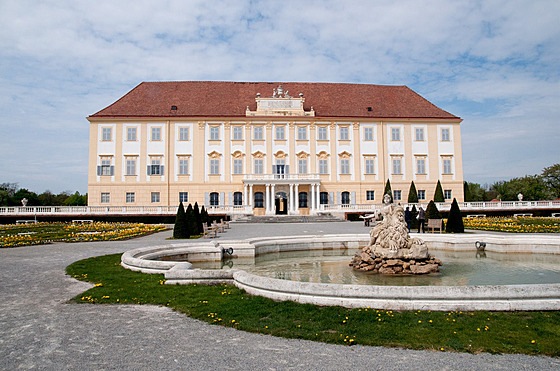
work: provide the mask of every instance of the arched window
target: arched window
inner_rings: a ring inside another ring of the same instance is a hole
[[[341,195],[341,203],[344,205],[350,204],[350,193],[346,191],[343,191]]]
[[[242,192],[236,192],[232,195],[234,196],[233,202],[234,206],[242,206],[243,202],[243,199]]]
[[[217,192],[213,192],[211,193],[210,194],[210,206],[218,206],[219,204],[219,194]]]
[[[257,208],[264,208],[264,196],[263,192],[255,192],[254,195],[254,207]]]
[[[329,204],[329,199],[328,192],[320,192],[320,204],[323,205]]]
[[[307,192],[299,192],[299,208],[307,208],[308,206],[308,201]]]

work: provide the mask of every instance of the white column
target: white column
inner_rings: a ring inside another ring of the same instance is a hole
[[[269,210],[270,210],[269,204],[270,184],[266,184],[265,189],[266,187],[265,202],[265,214],[269,214]]]
[[[317,184],[316,197],[316,207],[318,211],[320,208],[320,184]]]
[[[293,213],[294,209],[294,186],[295,185],[291,184],[289,186],[289,206],[288,213],[291,214]]]
[[[299,185],[297,184],[295,184],[295,194],[294,198],[295,208],[296,214],[299,214]]]
[[[310,187],[310,195],[311,207],[311,211],[314,212],[315,210],[315,184],[312,183]]]
[[[253,207],[253,200],[254,196],[253,195],[253,186],[251,183],[249,186],[249,197],[248,201],[249,206]]]
[[[273,183],[271,186],[271,197],[270,206],[271,204],[270,210],[272,214],[275,214],[275,186]]]
[[[247,188],[248,188],[247,184],[244,184],[244,188],[243,203],[241,204],[246,205],[248,205],[247,192]]]

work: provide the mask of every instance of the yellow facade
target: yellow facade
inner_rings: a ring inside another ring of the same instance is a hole
[[[312,109],[304,110],[304,97],[277,96],[276,90],[272,98],[257,98],[256,110],[247,109],[245,116],[169,117],[102,117],[90,116],[90,137],[88,198],[89,206],[177,206],[180,201],[180,193],[184,203],[195,203],[230,212],[252,213],[257,215],[283,213],[292,214],[311,214],[334,209],[352,211],[366,210],[368,205],[382,203],[384,184],[389,178],[396,202],[407,203],[410,182],[414,181],[417,190],[425,195],[423,203],[433,199],[436,184],[439,179],[447,197],[463,201],[463,183],[460,118],[410,118],[318,117]]]

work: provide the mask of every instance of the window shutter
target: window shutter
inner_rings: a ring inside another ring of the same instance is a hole
[[[272,165],[272,173],[275,174],[277,173],[277,170],[276,165]]]
[[[329,204],[332,205],[334,204],[334,192],[330,191],[332,192],[329,192]]]
[[[207,192],[205,192],[205,202],[206,208],[208,208],[210,203],[209,200],[209,193]]]
[[[101,166],[97,166],[97,175],[100,176],[102,172],[102,169],[101,171],[102,167]]]
[[[355,191],[352,191],[351,194],[351,198],[350,202],[351,204],[355,204],[356,199],[356,195]]]
[[[110,166],[110,175],[113,176],[114,176],[114,166]]]
[[[161,174],[159,175],[164,175],[164,165],[160,165],[160,170]]]
[[[233,192],[229,192],[228,195],[228,205],[231,205],[229,206],[233,205]]]
[[[219,205],[225,205],[225,193],[223,192],[222,191],[219,195]]]
[[[147,174],[148,176],[152,175],[152,171],[150,170],[152,170],[151,165],[147,165]]]
[[[341,204],[341,192],[337,192],[336,204]]]

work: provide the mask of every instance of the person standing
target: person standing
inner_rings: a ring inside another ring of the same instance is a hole
[[[408,232],[410,232],[411,226],[411,219],[412,215],[410,210],[409,209],[408,205],[405,210],[404,216],[405,220],[405,221],[407,225]]]
[[[418,232],[419,234],[421,229],[423,234],[425,231],[425,212],[421,205],[419,208],[418,215]]]

